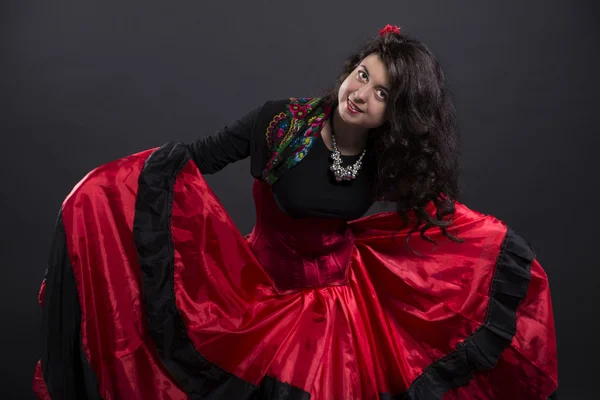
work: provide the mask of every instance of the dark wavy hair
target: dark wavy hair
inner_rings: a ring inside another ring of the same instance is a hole
[[[387,122],[369,133],[369,144],[374,159],[375,173],[373,192],[376,199],[395,203],[397,212],[407,226],[412,221],[414,225],[406,237],[406,245],[412,249],[408,242],[411,234],[419,230],[421,237],[437,246],[436,242],[424,233],[430,228],[439,227],[444,235],[456,243],[464,241],[446,231],[452,225],[456,202],[459,194],[458,182],[460,151],[460,142],[453,102],[446,87],[443,71],[430,49],[423,43],[404,34],[388,33],[367,41],[360,51],[347,58],[334,90],[329,94],[336,101],[340,85],[364,58],[372,54],[377,54],[387,68],[391,86],[387,101]],[[432,201],[435,206],[435,215],[430,215],[425,208]]]

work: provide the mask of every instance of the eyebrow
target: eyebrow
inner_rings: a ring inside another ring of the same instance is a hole
[[[369,76],[371,75],[368,69],[364,64],[360,64],[360,67],[364,68],[364,69]],[[378,85],[379,87],[384,89],[389,92],[391,90],[387,87],[382,85]]]

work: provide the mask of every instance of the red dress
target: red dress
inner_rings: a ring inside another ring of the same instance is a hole
[[[242,236],[206,183],[185,146],[171,144],[107,164],[90,173],[64,201],[51,262],[71,268],[80,314],[81,372],[77,381],[87,398],[140,399],[546,399],[558,388],[554,325],[547,277],[527,242],[499,220],[456,203],[455,226],[449,231],[466,241],[454,243],[435,230],[430,230],[438,248],[414,235],[410,243],[422,256],[404,247],[405,231],[396,213],[381,213],[350,222],[323,218],[293,218],[280,211],[272,199],[271,186],[256,179],[253,189],[258,221],[251,235]],[[51,362],[42,360],[36,371],[34,390],[41,399],[64,389],[52,376]]]

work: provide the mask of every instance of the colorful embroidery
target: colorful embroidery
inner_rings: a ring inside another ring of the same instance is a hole
[[[284,172],[290,169],[304,158],[312,146],[317,136],[320,132],[331,111],[331,104],[320,98],[291,98],[287,110],[276,115],[267,127],[266,138],[271,155],[263,173],[263,179],[270,184],[274,183]]]

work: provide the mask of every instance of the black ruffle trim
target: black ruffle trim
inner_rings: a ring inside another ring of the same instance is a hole
[[[497,363],[502,353],[510,344],[516,332],[516,313],[519,305],[526,295],[531,277],[531,265],[535,257],[534,251],[523,237],[508,228],[499,253],[490,290],[490,298],[484,323],[471,335],[458,345],[456,350],[428,366],[419,377],[415,379],[407,391],[398,395],[381,394],[381,400],[435,400],[442,399],[444,393],[468,383],[473,378],[473,372],[493,368]]]
[[[45,278],[46,286],[43,298],[43,304],[41,354],[41,369],[48,393],[53,399],[82,399],[97,400],[102,398],[99,393],[97,377],[84,353],[81,332],[81,312],[76,281],[69,255],[65,230],[61,210],[56,223],[55,233],[51,247]]]
[[[187,333],[183,320],[176,307],[173,282],[174,264],[174,253],[171,229],[171,217],[173,198],[173,188],[177,176],[186,164],[191,161],[191,155],[184,144],[170,142],[153,152],[147,160],[139,178],[139,185],[135,207],[134,228],[134,238],[142,275],[142,291],[150,334],[163,364],[191,399],[307,400],[311,397],[307,392],[270,377],[265,377],[259,386],[253,385],[213,364],[198,353]]]

